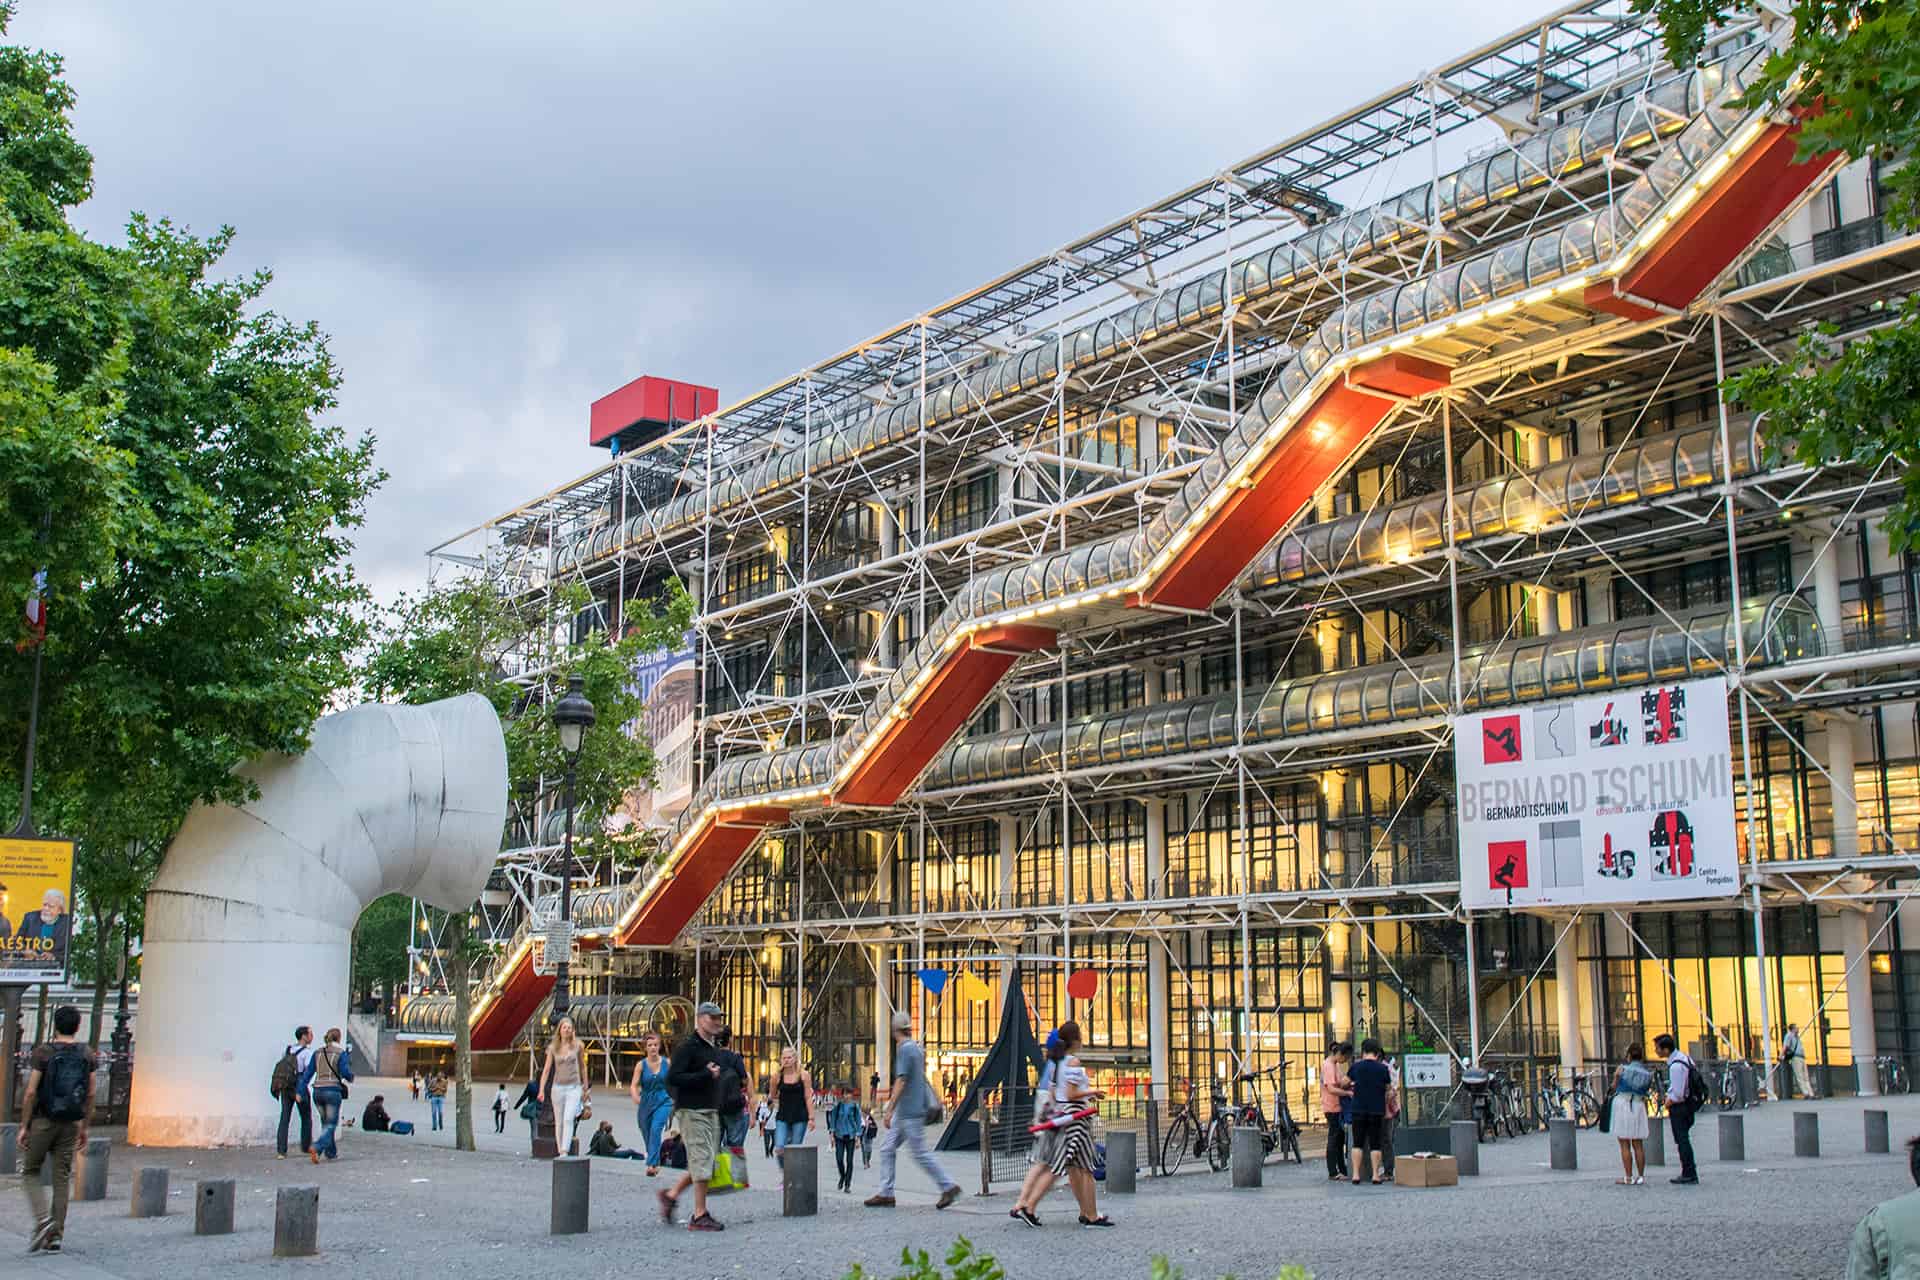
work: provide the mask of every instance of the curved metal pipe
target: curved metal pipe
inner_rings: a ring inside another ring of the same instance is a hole
[[[147,899],[138,1063],[133,1086],[128,1140],[141,1145],[200,1146],[260,1143],[272,1138],[279,1112],[266,1087],[271,1068],[297,1023],[324,1028],[346,1022],[351,933],[364,907],[386,893],[405,893],[448,910],[464,910],[479,896],[498,851],[507,811],[506,754],[499,720],[486,698],[473,694],[421,706],[361,705],[320,719],[306,755],[263,757],[241,767],[261,793],[247,806],[197,806],[176,836]]]

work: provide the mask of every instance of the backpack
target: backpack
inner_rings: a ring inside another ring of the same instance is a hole
[[[42,1070],[42,1085],[38,1095],[38,1111],[50,1120],[65,1122],[81,1121],[87,1118],[87,1097],[90,1073],[86,1054],[76,1047],[60,1049],[52,1055]]]
[[[1648,1068],[1636,1062],[1624,1064],[1620,1074],[1620,1087],[1624,1092],[1639,1097],[1644,1097],[1650,1089],[1652,1082],[1652,1073]]]
[[[1703,1077],[1698,1065],[1688,1056],[1682,1055],[1687,1068],[1687,1079],[1684,1101],[1686,1105],[1696,1108],[1704,1106],[1708,1100],[1708,1096]]]
[[[715,1084],[717,1111],[725,1116],[744,1112],[746,1101],[742,1074],[730,1062],[723,1066]]]
[[[288,1046],[272,1071],[270,1082],[270,1096],[276,1099],[291,1095],[296,1088],[299,1074],[297,1054],[295,1046]]]

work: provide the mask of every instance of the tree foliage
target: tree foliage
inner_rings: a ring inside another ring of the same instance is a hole
[[[166,220],[131,215],[120,244],[95,243],[70,226],[67,211],[92,192],[92,157],[70,128],[74,96],[54,53],[0,46],[0,521],[0,822],[15,818],[33,660],[12,650],[27,638],[23,607],[35,574],[45,571],[49,626],[38,654],[44,665],[35,790],[36,825],[78,840],[78,898],[103,946],[137,909],[162,849],[193,802],[250,799],[251,785],[233,767],[262,752],[304,750],[311,725],[350,674],[349,655],[364,634],[358,611],[366,595],[348,567],[349,537],[379,479],[371,437],[351,438],[330,421],[339,374],[317,328],[280,317],[265,304],[270,275],[221,276],[231,229],[202,238]],[[0,0],[0,34],[15,6]]]
[[[1787,9],[1790,37],[1768,56],[1747,98],[1749,105],[1793,109],[1799,117],[1801,158],[1837,152],[1852,160],[1874,159],[1882,166],[1887,220],[1895,231],[1920,228],[1920,123],[1920,6],[1902,2],[1858,3],[1798,0]],[[1904,467],[1902,495],[1889,509],[1883,525],[1896,552],[1920,544],[1920,304],[1910,298],[1887,316],[1887,323],[1842,345],[1831,325],[1803,334],[1783,361],[1742,370],[1725,385],[1730,400],[1764,415],[1764,439],[1773,458],[1792,457],[1809,464],[1844,461],[1872,469],[1890,460]],[[1736,15],[1756,12],[1753,0],[1633,0],[1636,12],[1656,12],[1675,65],[1689,65],[1699,56],[1713,27]]]

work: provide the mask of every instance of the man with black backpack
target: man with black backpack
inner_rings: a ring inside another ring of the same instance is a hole
[[[270,1093],[280,1103],[280,1116],[276,1135],[277,1159],[287,1158],[290,1121],[297,1108],[300,1120],[300,1149],[303,1155],[310,1153],[312,1141],[312,1112],[310,1098],[302,1087],[314,1052],[312,1045],[313,1035],[310,1026],[302,1025],[295,1028],[293,1042],[286,1047],[273,1072],[270,1083]]]
[[[1681,1164],[1681,1173],[1669,1181],[1677,1185],[1696,1185],[1699,1179],[1690,1134],[1696,1115],[1706,1099],[1705,1083],[1697,1066],[1689,1056],[1679,1051],[1673,1035],[1663,1034],[1656,1037],[1654,1043],[1656,1052],[1667,1059],[1668,1067],[1667,1101],[1670,1127]]]
[[[96,1055],[75,1039],[82,1019],[77,1008],[64,1004],[53,1013],[54,1038],[34,1048],[23,1104],[28,1126],[24,1139],[22,1177],[34,1226],[28,1252],[59,1252],[61,1248],[75,1154],[85,1144],[93,1102]],[[41,1169],[50,1154],[53,1160],[51,1209],[40,1181]]]

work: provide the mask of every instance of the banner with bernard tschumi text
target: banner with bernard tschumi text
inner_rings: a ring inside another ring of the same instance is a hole
[[[1467,908],[1624,904],[1734,896],[1739,887],[1726,681],[1713,677],[1462,717],[1455,725],[1461,896]]]
[[[36,984],[63,981],[67,972],[71,919],[74,843],[62,839],[0,839],[0,984]]]

